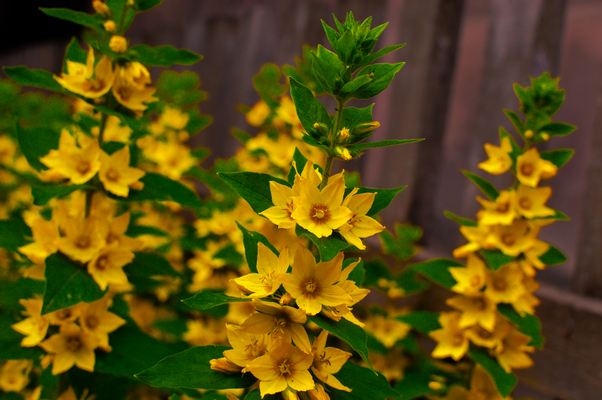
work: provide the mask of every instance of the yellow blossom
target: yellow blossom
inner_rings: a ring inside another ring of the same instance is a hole
[[[82,262],[88,262],[106,245],[105,237],[99,228],[103,226],[98,217],[89,217],[83,220],[81,219],[69,218],[63,222],[64,226],[64,236],[59,239],[58,246],[59,250],[73,259]]]
[[[103,26],[107,32],[114,33],[116,32],[116,25],[114,21],[112,20],[107,20],[104,24],[103,22]]]
[[[370,216],[367,215],[375,199],[376,193],[365,193],[357,194],[357,187],[344,199],[342,205],[350,209],[353,214],[349,220],[339,228],[339,231],[346,241],[361,250],[363,250],[367,247],[362,243],[361,239],[371,236],[382,231],[386,228]]]
[[[69,370],[73,365],[77,365],[81,369],[92,372],[94,368],[95,360],[95,355],[94,350],[98,344],[97,339],[91,334],[84,331],[77,325],[72,323],[62,325],[59,332],[43,342],[39,344],[44,350],[53,355],[53,364],[52,373],[55,375]]]
[[[503,339],[497,351],[495,351],[495,356],[500,364],[506,372],[510,372],[514,369],[528,368],[533,365],[533,360],[525,353],[534,351],[533,347],[526,345],[531,341],[530,337],[520,332],[508,323],[508,332]]]
[[[19,392],[27,386],[29,379],[28,375],[32,367],[32,360],[7,360],[0,370],[0,390],[7,392]]]
[[[128,145],[110,155],[107,154],[101,150],[101,165],[99,173],[99,178],[106,190],[118,196],[127,197],[129,193],[129,186],[139,183],[139,179],[145,175],[145,172],[137,168],[130,167],[130,154]]]
[[[100,0],[92,0],[92,5],[95,11],[105,17],[111,16],[111,12],[109,8],[105,3],[104,1]]]
[[[131,262],[135,257],[134,253],[126,249],[115,246],[108,246],[95,256],[88,264],[88,272],[93,278],[102,290],[105,290],[109,284],[128,284],[127,276],[123,270],[123,267]]]
[[[476,214],[480,225],[495,225],[499,224],[504,225],[510,225],[518,215],[515,205],[516,203],[516,191],[513,190],[509,191],[502,191],[494,202],[489,201],[477,196],[477,201],[484,207]]]
[[[453,250],[453,256],[457,258],[466,258],[470,254],[477,251],[482,248],[487,247],[487,243],[486,241],[491,232],[491,227],[486,225],[479,224],[477,227],[467,226],[461,226],[460,231],[465,238],[470,242]]]
[[[512,164],[512,160],[509,153],[512,153],[512,147],[510,141],[507,137],[503,137],[500,147],[487,143],[484,146],[489,159],[478,164],[478,167],[494,175],[498,175],[504,173],[509,170]]]
[[[300,183],[300,194],[297,206],[292,214],[292,218],[301,226],[320,238],[330,236],[333,230],[337,229],[347,222],[353,215],[352,211],[348,208],[342,205],[345,188],[343,172],[332,177],[327,185],[321,190],[310,181],[304,180]]]
[[[269,181],[270,189],[273,206],[261,212],[260,215],[262,215],[269,219],[273,223],[278,225],[278,228],[287,229],[295,227],[296,223],[292,215],[295,209],[296,201],[294,190],[287,186],[274,181]]]
[[[515,220],[510,226],[498,225],[494,226],[490,235],[486,238],[486,243],[493,247],[500,249],[504,254],[512,256],[517,256],[521,253],[529,250],[536,244],[536,237],[539,232],[538,226],[525,220]]]
[[[257,358],[266,354],[266,348],[269,342],[269,338],[267,334],[252,334],[240,329],[237,325],[226,324],[228,341],[233,349],[224,351],[223,355],[229,362],[234,364],[244,370],[250,362]]]
[[[339,372],[339,371],[347,361],[352,354],[336,348],[330,347],[325,347],[328,333],[326,330],[322,330],[322,332],[315,338],[312,346],[313,358],[313,364],[311,369],[315,376],[323,382],[334,388],[345,391],[350,392],[350,388],[342,384],[333,374]]]
[[[309,315],[315,315],[321,311],[323,306],[335,306],[350,303],[354,300],[343,288],[335,285],[340,279],[344,255],[341,251],[331,261],[316,263],[315,259],[312,253],[304,247],[300,246],[297,250],[293,263],[292,269],[292,273],[282,276],[282,281],[285,288],[296,301],[298,306]]]
[[[133,130],[126,125],[122,125],[120,119],[115,116],[108,116],[106,122],[105,127],[103,133],[103,141],[106,142],[114,141],[127,143]]]
[[[117,100],[124,106],[134,111],[142,112],[147,108],[147,104],[158,100],[153,95],[157,88],[145,86],[151,82],[149,71],[143,65],[138,62],[130,62],[125,66],[118,69],[116,75],[115,81],[113,85],[112,92]]]
[[[442,327],[441,329],[430,332],[430,336],[438,342],[438,343],[432,353],[432,357],[439,358],[451,357],[456,361],[460,360],[466,353],[468,351],[469,343],[468,339],[465,334],[465,330],[459,327],[459,322],[462,314],[458,312],[443,312],[439,318],[439,322]]]
[[[262,100],[261,100],[256,103],[246,115],[246,119],[249,124],[255,127],[259,127],[264,124],[265,121],[269,115],[271,111],[269,106]]]
[[[485,284],[486,280],[486,274],[487,270],[484,262],[475,254],[472,253],[468,255],[466,267],[455,267],[449,268],[449,271],[457,283],[450,289],[456,292],[467,295],[477,294]]]
[[[524,185],[520,185],[516,191],[516,208],[519,213],[526,218],[531,219],[538,217],[546,217],[554,215],[556,211],[544,205],[552,194],[552,187],[542,187],[534,188]]]
[[[482,326],[487,330],[492,331],[495,325],[497,312],[497,303],[493,301],[490,297],[484,296],[480,291],[479,294],[467,297],[462,295],[452,297],[446,300],[447,304],[462,312],[458,325],[459,328],[466,328],[478,324]]]
[[[194,346],[202,346],[207,345],[220,344],[224,342],[226,338],[226,331],[223,322],[216,319],[190,319],[186,321],[187,330],[182,338],[187,342]]]
[[[67,73],[61,73],[60,77],[55,76],[54,79],[65,88],[72,92],[88,98],[99,98],[108,92],[113,84],[115,77],[111,59],[104,55],[95,67],[94,48],[90,48],[88,54],[86,64],[66,60]]]
[[[106,351],[110,351],[111,347],[109,344],[109,334],[127,322],[115,314],[108,311],[110,304],[110,298],[106,296],[98,301],[90,303],[80,303],[79,319],[79,323],[84,332],[90,333],[96,337],[99,347]]]
[[[554,164],[549,161],[541,159],[538,151],[536,148],[532,148],[517,158],[517,178],[522,184],[533,187],[536,187],[541,179],[548,179],[556,175],[558,169]]]
[[[278,257],[262,243],[258,243],[257,268],[257,273],[247,274],[233,280],[243,292],[250,293],[250,297],[259,298],[267,297],[273,294],[281,285],[281,276],[285,273],[288,268],[290,263],[289,259],[288,248],[283,249]]]
[[[74,322],[79,316],[82,303],[80,303],[46,314],[51,325],[62,325],[68,323]]]
[[[11,326],[16,331],[26,336],[21,340],[21,346],[26,347],[31,347],[35,346],[44,340],[49,326],[49,321],[47,317],[41,315],[42,303],[42,299],[20,299],[19,303],[27,309],[23,314],[29,317]]]
[[[497,271],[493,271],[489,270],[487,276],[487,286],[484,293],[490,299],[497,303],[512,303],[518,300],[524,293],[525,289],[522,283],[523,277],[524,276],[520,268],[516,262],[511,263],[502,267]]]
[[[37,218],[30,224],[33,236],[33,242],[19,248],[18,250],[32,261],[36,263],[43,263],[47,256],[54,253],[58,250],[58,242],[60,238],[58,226],[56,220],[47,221],[41,218]]]
[[[298,391],[306,391],[314,389],[315,384],[308,370],[312,364],[314,358],[309,354],[305,353],[297,347],[293,347],[290,343],[280,340],[271,343],[268,349],[268,354],[262,356],[255,359],[248,364],[247,368],[254,376],[260,380],[259,386],[261,396],[283,392],[288,388]]]
[[[122,36],[117,35],[113,35],[110,39],[109,44],[109,46],[112,51],[116,53],[122,53],[126,51],[127,49],[127,40]]]

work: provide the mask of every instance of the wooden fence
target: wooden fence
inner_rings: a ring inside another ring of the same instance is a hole
[[[364,176],[364,185],[378,187],[409,185],[383,217],[388,226],[395,221],[410,221],[425,228],[425,254],[451,257],[451,250],[463,241],[454,223],[442,217],[444,209],[469,217],[477,212],[476,191],[460,172],[460,168],[476,171],[476,164],[486,158],[482,144],[497,141],[498,126],[513,129],[502,113],[503,108],[517,109],[518,103],[512,91],[513,82],[528,86],[528,76],[538,76],[544,69],[561,77],[560,86],[566,88],[567,100],[556,119],[577,125],[580,129],[568,138],[555,139],[551,146],[576,148],[576,157],[550,182],[555,191],[551,205],[573,217],[569,224],[560,222],[544,230],[541,237],[562,249],[570,257],[566,265],[549,268],[539,275],[543,283],[537,294],[543,301],[538,310],[547,342],[543,352],[534,353],[535,367],[518,373],[522,378],[514,397],[529,396],[536,400],[597,400],[602,398],[602,219],[602,47],[602,2],[591,0],[291,0],[167,0],[160,10],[139,16],[129,34],[132,44],[144,42],[152,45],[171,44],[201,53],[206,59],[188,69],[199,73],[210,99],[201,104],[203,113],[214,115],[215,123],[201,134],[196,144],[212,147],[215,157],[229,157],[238,143],[229,134],[231,127],[247,128],[243,116],[235,110],[238,104],[252,105],[258,100],[250,81],[264,63],[292,64],[304,44],[327,43],[319,19],[332,23],[332,12],[342,19],[346,11],[353,11],[358,20],[373,15],[375,25],[390,22],[380,45],[407,42],[407,47],[388,56],[388,61],[407,61],[392,86],[376,98],[375,117],[381,124],[374,139],[426,137],[427,141],[397,148],[373,150],[354,165]],[[25,64],[58,72],[65,42],[32,45],[0,55],[2,65]]]

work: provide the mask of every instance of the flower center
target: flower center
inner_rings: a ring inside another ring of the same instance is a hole
[[[507,282],[504,279],[498,278],[496,279],[495,279],[493,283],[493,287],[498,291],[504,291],[506,290],[508,286]]]
[[[330,213],[329,208],[327,204],[313,204],[310,210],[310,218],[314,223],[319,224],[327,223],[330,218]]]
[[[65,344],[67,349],[71,352],[75,352],[79,350],[81,348],[82,344],[82,343],[79,337],[71,337],[67,339]]]
[[[534,168],[532,164],[530,163],[526,163],[522,165],[520,169],[521,174],[525,176],[529,176],[534,172]]]
[[[93,330],[94,329],[99,326],[99,320],[96,316],[92,315],[88,316],[87,316],[85,320],[85,323],[87,327]]]
[[[478,287],[481,285],[482,281],[480,276],[476,275],[472,277],[469,282],[472,287]]]
[[[317,282],[311,280],[305,283],[305,289],[306,293],[313,293],[318,287]]]
[[[76,171],[81,174],[83,175],[89,172],[91,168],[90,162],[86,160],[83,160],[79,161],[76,167]]]
[[[102,271],[103,271],[109,266],[109,262],[106,255],[105,255],[98,257],[96,264],[96,269]]]
[[[91,243],[90,237],[88,236],[80,236],[75,242],[75,246],[80,249],[85,249],[89,247]]]
[[[119,177],[120,176],[118,171],[116,169],[112,168],[111,168],[107,171],[106,176],[106,178],[110,181],[114,182],[118,181]]]
[[[510,207],[510,206],[509,202],[504,202],[497,205],[496,211],[500,213],[505,213],[509,211]]]
[[[82,84],[82,88],[86,91],[95,92],[99,92],[103,90],[106,86],[105,81],[102,79],[98,79],[94,80],[89,80],[85,82]]]
[[[501,236],[501,240],[505,245],[510,246],[514,245],[516,241],[516,239],[513,234],[507,233],[506,233]]]
[[[288,359],[287,359],[283,361],[279,366],[280,373],[283,375],[285,374],[289,374],[290,372],[289,368],[290,366],[288,362]]]
[[[519,204],[520,208],[528,210],[531,209],[532,205],[532,203],[530,199],[526,197],[524,197],[519,200]]]
[[[464,342],[464,337],[461,333],[457,333],[453,336],[452,341],[452,345],[457,347],[458,346],[462,345]]]

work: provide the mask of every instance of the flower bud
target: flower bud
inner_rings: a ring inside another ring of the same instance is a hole
[[[321,136],[327,136],[329,131],[329,129],[327,125],[323,123],[315,122],[313,126],[315,130],[321,134]]]
[[[338,143],[346,143],[349,137],[349,129],[345,127],[343,127],[340,131],[338,137]]]
[[[541,138],[545,141],[549,140],[550,136],[550,135],[545,132],[541,132],[543,133],[540,133]]]
[[[379,127],[380,127],[380,123],[377,121],[372,121],[372,122],[361,124],[356,127],[354,131],[354,134],[362,133],[371,132],[375,130]]]
[[[106,31],[113,33],[116,31],[116,25],[114,21],[112,20],[107,20],[103,25]]]
[[[334,151],[337,157],[346,161],[350,160],[353,158],[347,148],[341,146],[337,146]]]
[[[530,130],[525,131],[524,136],[528,139],[532,138],[534,134],[532,130],[528,129]]]
[[[108,17],[112,14],[108,6],[101,0],[92,0],[92,5],[94,9],[97,13],[102,15],[104,17]]]
[[[125,38],[123,36],[113,35],[110,40],[109,45],[109,46],[113,52],[118,53],[122,53],[126,51],[127,49],[127,42]]]
[[[292,297],[289,293],[285,293],[281,298],[279,302],[281,306],[282,305],[286,305],[288,304],[292,301]]]

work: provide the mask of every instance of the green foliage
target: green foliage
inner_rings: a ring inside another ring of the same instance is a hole
[[[488,250],[480,249],[479,254],[484,258],[488,268],[495,271],[499,270],[501,267],[506,265],[515,260],[515,256],[510,256],[503,253],[499,250]]]
[[[449,211],[445,211],[444,213],[445,217],[449,218],[457,223],[462,226],[473,227],[477,227],[478,225],[479,224],[475,221],[467,218],[461,217]]]
[[[184,388],[216,390],[235,388],[247,388],[257,381],[251,374],[227,374],[210,369],[209,360],[221,358],[224,351],[230,348],[226,346],[208,345],[210,346],[197,346],[167,357],[160,361],[154,366],[136,374],[137,378],[146,383],[156,387],[175,388]]]
[[[542,327],[539,318],[534,315],[526,313],[522,316],[514,310],[513,307],[507,304],[498,304],[498,312],[505,317],[518,327],[520,331],[529,336],[531,339],[530,345],[538,347],[540,350],[543,349],[543,345],[545,340],[541,334]]]
[[[539,257],[540,261],[547,265],[556,265],[561,264],[567,261],[567,257],[557,248],[551,245],[545,253]]]
[[[39,159],[47,154],[52,149],[57,149],[60,135],[58,133],[51,129],[43,127],[28,127],[28,128],[17,125],[18,140],[20,148],[28,162],[32,167],[39,171],[47,168]]]
[[[550,161],[558,168],[563,167],[572,157],[574,153],[574,149],[553,149],[555,150],[543,151],[540,153],[540,157],[544,160]]]
[[[272,181],[288,186],[287,182],[283,180],[264,173],[246,172],[234,172],[230,173],[218,173],[218,176],[234,191],[245,200],[246,200],[256,213],[260,213],[273,206],[269,182]]]
[[[342,238],[340,234],[334,233],[327,237],[318,238],[317,236],[298,225],[295,228],[295,233],[299,236],[308,238],[318,249],[320,256],[320,261],[324,262],[332,260],[339,252],[350,246],[347,241]]]
[[[183,303],[193,308],[203,311],[207,310],[220,305],[227,304],[234,302],[243,302],[252,300],[249,298],[237,298],[229,296],[221,292],[214,291],[214,290],[205,289],[198,292],[193,296],[189,298],[182,300]]]
[[[257,257],[258,251],[257,247],[259,242],[260,242],[267,246],[273,253],[278,255],[279,253],[276,249],[264,235],[260,233],[251,231],[248,230],[238,223],[237,222],[238,227],[243,234],[243,242],[245,249],[245,255],[249,268],[253,273],[257,273]]]
[[[193,208],[202,206],[203,204],[198,197],[195,192],[179,182],[157,173],[148,172],[140,180],[144,185],[143,190],[131,190],[127,200],[130,201],[141,201],[145,200],[166,201],[173,201],[184,206]]]
[[[92,15],[85,13],[63,8],[38,8],[43,12],[48,15],[56,18],[72,22],[94,30],[103,30],[103,18],[99,15]]]
[[[394,227],[395,231],[396,237],[386,229],[379,234],[384,253],[392,256],[399,260],[408,260],[417,253],[419,249],[415,244],[422,236],[423,232],[421,228],[408,224],[404,224],[396,223]]]
[[[400,145],[418,142],[425,140],[421,138],[422,139],[411,139],[393,140],[395,139],[373,142],[357,143],[346,147],[354,158],[362,154],[362,150]]]
[[[425,334],[442,328],[439,322],[439,314],[431,312],[425,311],[412,311],[414,312],[405,313],[393,318],[409,325],[414,329],[419,332]]]
[[[47,185],[31,185],[31,191],[35,206],[40,206],[46,205],[51,199],[64,197],[78,190],[95,190],[95,187],[90,185],[62,185],[51,184]]]
[[[315,98],[311,91],[300,83],[291,78],[290,80],[291,96],[295,104],[297,115],[307,133],[315,132],[314,123],[321,123],[327,126],[328,131],[331,127],[331,119],[325,107],[319,100]]]
[[[253,77],[253,85],[257,92],[265,103],[272,108],[276,108],[280,105],[278,98],[286,93],[286,85],[279,84],[282,77],[282,73],[280,69],[276,64],[268,63],[263,66],[258,74]]]
[[[495,201],[499,195],[499,191],[494,187],[492,183],[481,177],[469,171],[464,170],[462,173],[481,190],[490,201]]]
[[[170,45],[166,45],[155,47],[151,47],[143,44],[131,47],[128,51],[139,62],[147,66],[153,66],[170,67],[175,64],[186,65],[191,65],[203,59],[202,56],[186,49],[177,49]]]
[[[19,247],[26,245],[28,242],[26,238],[32,236],[32,232],[28,225],[27,226],[21,217],[14,216],[12,218],[4,220],[0,220],[0,248],[8,250],[12,252],[17,252]]]
[[[88,303],[101,299],[105,293],[98,285],[88,273],[77,264],[66,257],[56,253],[47,257],[45,262],[46,266],[45,271],[46,285],[43,299],[42,314],[43,314],[69,307],[83,301]]]
[[[492,378],[497,389],[502,397],[507,397],[512,391],[517,384],[518,380],[515,374],[506,372],[497,361],[484,352],[476,349],[468,349],[468,355],[486,371]]]
[[[35,347],[22,347],[20,344],[24,336],[14,330],[11,326],[17,322],[8,316],[0,313],[0,360],[12,360],[36,358],[41,356],[45,353],[41,348]]]
[[[449,267],[462,267],[465,265],[455,260],[444,258],[437,258],[410,265],[409,268],[420,273],[431,281],[449,289],[457,283],[449,271]]]
[[[39,69],[30,69],[25,66],[17,66],[13,67],[3,67],[4,71],[8,77],[18,84],[25,86],[30,86],[49,90],[57,93],[73,95],[69,91],[65,89],[54,79],[54,75],[47,71]]]
[[[392,397],[400,396],[400,393],[391,387],[386,378],[381,374],[364,367],[359,366],[349,361],[348,361],[335,376],[342,384],[348,387],[353,388],[351,392],[347,392],[333,389],[330,395],[330,399],[353,400],[362,400],[366,399],[383,400]]]

